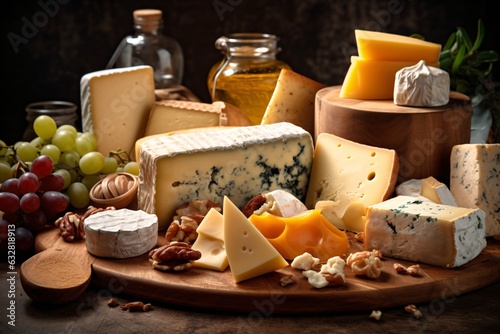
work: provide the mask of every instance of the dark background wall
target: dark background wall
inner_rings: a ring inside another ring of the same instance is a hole
[[[141,8],[156,8],[164,11],[164,33],[173,37],[181,44],[185,56],[184,85],[191,89],[202,101],[210,102],[206,84],[207,74],[211,66],[221,59],[221,54],[214,47],[215,40],[222,35],[234,32],[263,32],[279,35],[282,52],[277,56],[288,63],[297,72],[328,85],[340,85],[349,65],[349,56],[356,53],[354,29],[376,30],[405,35],[419,33],[430,41],[443,44],[458,25],[463,27],[475,38],[477,19],[482,18],[487,29],[483,48],[499,51],[500,26],[497,12],[490,1],[392,0],[379,1],[371,0],[165,0],[160,1],[148,0],[137,1],[127,0],[41,0],[21,2],[12,1],[3,3],[1,28],[2,34],[2,57],[1,74],[0,139],[12,144],[20,138],[26,125],[24,108],[28,103],[49,100],[64,100],[80,104],[79,81],[84,74],[103,69],[122,38],[132,33],[132,11]],[[496,65],[494,77],[498,79],[500,65]],[[13,43],[12,38],[18,36],[22,42]],[[36,29],[28,30],[30,22]]]

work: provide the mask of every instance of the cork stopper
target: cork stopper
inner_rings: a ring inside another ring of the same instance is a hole
[[[141,26],[141,27],[144,32],[150,32],[158,29],[159,26],[162,21],[162,11],[155,9],[140,9],[133,12],[134,23]]]

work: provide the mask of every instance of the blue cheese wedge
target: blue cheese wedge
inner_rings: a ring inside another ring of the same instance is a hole
[[[158,221],[156,216],[140,210],[119,209],[117,210],[106,210],[91,215],[85,219],[84,223],[86,244],[88,252],[95,256],[110,258],[129,258],[145,254],[155,247],[157,242],[158,228]]]
[[[221,204],[224,196],[228,196],[240,209],[257,194],[278,189],[287,190],[299,199],[305,200],[313,158],[313,146],[312,137],[307,131],[293,124],[284,122],[274,124],[239,127],[234,127],[206,132],[202,131],[155,137],[142,143],[140,151],[139,167],[138,208],[157,215],[160,229],[165,229],[169,225],[177,207],[192,200],[209,200]]]
[[[384,256],[449,268],[458,267],[476,258],[486,246],[485,228],[485,213],[479,209],[462,208],[434,203],[430,201],[424,201],[408,196],[398,196],[368,208],[368,217],[365,227],[365,250],[379,249]]]
[[[451,165],[450,180],[450,190],[456,201],[458,206],[470,208],[479,208],[486,213],[486,236],[500,236],[500,144],[496,144],[467,144],[457,145],[452,148],[450,160]]]

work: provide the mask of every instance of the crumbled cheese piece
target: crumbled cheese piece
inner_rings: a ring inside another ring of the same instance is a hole
[[[310,253],[306,252],[294,258],[291,264],[291,267],[294,268],[302,270],[309,270],[315,266],[319,264],[319,258],[317,258],[313,257]]]

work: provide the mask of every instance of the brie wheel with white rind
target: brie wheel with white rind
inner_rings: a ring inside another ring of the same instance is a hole
[[[450,81],[449,74],[445,71],[436,67],[426,65],[425,61],[421,60],[418,64],[403,68],[396,73],[394,88],[394,103],[398,105],[420,107],[434,107],[446,105],[449,101],[450,89]]]
[[[86,244],[88,252],[95,256],[110,258],[129,258],[141,255],[148,252],[156,246],[158,231],[158,220],[156,215],[147,213],[140,210],[119,209],[117,210],[107,210],[91,215],[84,220],[85,236]]]

